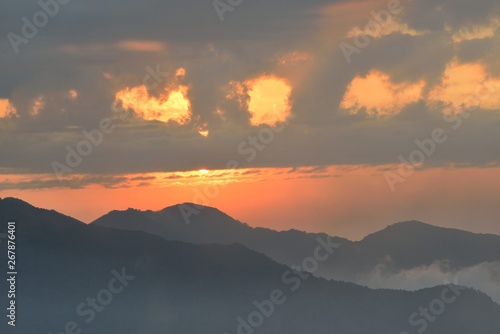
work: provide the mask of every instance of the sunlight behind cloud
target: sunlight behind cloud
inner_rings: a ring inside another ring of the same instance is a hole
[[[181,78],[185,77],[186,73],[186,72],[185,68],[182,68],[182,67],[176,70],[176,78]]]
[[[43,95],[40,95],[34,100],[32,108],[30,114],[34,116],[38,115],[39,114],[41,110],[45,108],[45,99]]]
[[[208,130],[208,125],[206,122],[198,126],[197,130],[200,135],[204,137],[208,137],[210,133],[209,128]]]
[[[141,52],[159,52],[165,50],[165,44],[161,42],[153,41],[130,40],[126,40],[117,43],[116,46],[120,49],[128,51]]]
[[[365,35],[378,39],[392,34],[397,33],[404,35],[414,36],[422,36],[429,32],[425,31],[418,31],[409,27],[408,24],[395,21],[391,21],[389,24],[382,26],[379,25],[379,29],[375,30],[367,28],[363,29],[357,26],[353,28],[347,33],[347,37],[351,38],[353,37]]]
[[[289,99],[292,89],[288,82],[283,79],[272,76],[263,76],[247,82],[248,92],[249,97],[248,110],[252,114],[250,121],[252,125],[257,126],[263,124],[273,126],[285,121],[290,115],[291,108]]]
[[[460,43],[464,41],[476,40],[481,39],[494,38],[496,30],[500,28],[500,19],[496,19],[490,21],[488,25],[473,25],[465,27],[453,34],[452,38],[454,43]]]
[[[440,84],[436,85],[430,92],[428,98],[428,105],[435,108],[442,107],[444,113],[449,114],[455,114],[460,112],[467,108],[479,106],[483,109],[493,110],[500,109],[500,79],[489,76],[483,64],[479,63],[460,63],[455,60],[448,64],[445,71],[442,76]]]
[[[304,62],[309,61],[314,57],[309,53],[301,51],[293,51],[288,53],[284,54],[278,56],[278,64],[281,65],[290,65],[288,64],[296,65]]]
[[[423,88],[425,87],[425,82],[421,81],[416,83],[393,83],[388,75],[378,71],[373,70],[364,77],[359,76],[353,79],[349,85],[341,103],[340,107],[349,111],[350,115],[359,113],[364,109],[369,116],[392,116],[398,114],[402,109],[408,105],[419,101],[422,97]]]
[[[69,90],[68,93],[68,94],[71,100],[74,100],[78,98],[78,93],[77,91],[72,89],[73,90]]]
[[[177,89],[168,92],[167,90],[158,97],[151,96],[145,86],[141,85],[133,88],[128,87],[117,92],[115,98],[115,104],[121,103],[122,107],[126,109],[132,109],[145,120],[155,120],[163,122],[175,121],[180,124],[184,124],[190,121],[191,117],[191,104],[187,96],[189,87],[180,85]]]
[[[264,124],[271,126],[275,126],[280,123],[285,122],[291,114],[290,96],[293,88],[287,80],[271,75],[262,75],[254,79],[242,82],[236,81],[232,81],[225,87],[226,99],[234,101],[238,103],[240,108],[248,110],[251,116],[250,121],[251,125],[256,126]]]
[[[15,109],[12,105],[8,99],[0,99],[0,118],[4,118],[16,114],[16,110]]]

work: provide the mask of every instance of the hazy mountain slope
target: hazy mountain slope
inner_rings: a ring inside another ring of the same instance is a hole
[[[423,265],[431,265],[435,260],[445,259],[449,261],[451,268],[463,268],[483,262],[500,261],[500,235],[476,234],[455,229],[437,227],[418,222],[412,221],[389,226],[383,230],[365,237],[359,244],[366,255],[370,254],[379,257],[389,254],[397,267],[405,269]]]
[[[443,271],[452,271],[488,262],[500,261],[500,236],[476,234],[458,230],[437,227],[413,221],[392,225],[383,230],[368,236],[359,242],[354,242],[341,238],[332,238],[341,245],[336,254],[315,273],[323,277],[356,282],[364,275],[368,275],[375,270],[383,270],[387,275],[407,269],[429,266],[439,261]],[[204,244],[215,243],[224,244],[239,243],[264,254],[281,263],[289,265],[299,265],[304,257],[308,256],[318,237],[326,237],[326,234],[314,234],[293,230],[281,232],[260,228],[252,228],[230,217],[216,209],[208,207],[199,210],[199,214],[191,215],[188,225],[181,214],[181,206],[177,205],[156,212],[131,210],[123,211],[114,211],[94,221],[95,225],[124,229],[138,230],[154,234],[169,240],[176,240]],[[195,204],[183,204],[193,207]]]
[[[199,210],[199,214],[191,215],[188,224],[180,212],[181,205],[175,205],[159,211],[142,211],[131,209],[124,211],[113,211],[94,221],[92,225],[130,230],[142,231],[157,235],[166,239],[201,244],[207,244],[216,243],[224,245],[239,243],[264,254],[281,263],[289,265],[297,264],[304,258],[310,255],[310,251],[316,246],[318,237],[327,238],[326,234],[320,233],[316,234],[293,230],[278,232],[270,229],[260,228],[253,228],[231,217],[217,209],[209,207],[204,207]],[[335,243],[349,244],[348,239],[338,238],[333,238]],[[195,204],[185,203],[191,207]]]
[[[408,322],[409,316],[442,295],[443,286],[413,293],[400,291],[372,290],[347,283],[328,281],[311,277],[303,281],[296,291],[290,291],[291,284],[281,281],[288,268],[241,246],[195,245],[168,241],[143,233],[83,225],[53,211],[47,220],[46,212],[12,200],[0,200],[0,217],[17,220],[18,283],[18,326],[11,332],[42,333],[60,333],[72,320],[85,332],[94,334],[113,333],[236,333],[238,316],[245,318],[256,309],[252,302],[268,299],[272,290],[281,289],[286,299],[255,333],[269,334],[338,333],[371,333],[375,334],[398,333],[403,330],[416,331]],[[483,294],[468,290],[463,292],[442,314],[429,324],[426,333],[487,334],[500,332],[500,307]],[[104,290],[110,290],[110,281],[114,276],[112,270],[134,276],[120,292],[113,295],[109,304],[94,312],[95,318],[87,323],[89,313],[84,317],[77,314],[75,309],[89,298],[104,297]],[[16,212],[20,207],[24,212]]]

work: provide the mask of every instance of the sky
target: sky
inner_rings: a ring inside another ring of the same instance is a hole
[[[461,0],[308,1],[146,0],[60,0],[24,1],[6,1],[0,5],[0,197],[18,197],[38,206],[54,209],[88,223],[111,210],[132,208],[157,210],[176,203],[192,202],[213,206],[251,225],[283,230],[294,228],[357,239],[396,222],[416,219],[435,225],[500,235],[500,167],[499,163],[500,123],[500,4],[494,0],[469,1]]]

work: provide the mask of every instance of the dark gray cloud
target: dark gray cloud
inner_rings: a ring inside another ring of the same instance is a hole
[[[444,128],[451,137],[425,162],[427,166],[452,164],[481,165],[498,162],[498,151],[500,116],[496,110],[478,110],[457,131],[451,130],[438,110],[431,110],[424,102],[408,105],[395,118],[375,119],[362,114],[350,115],[338,108],[348,85],[357,76],[363,76],[374,69],[389,74],[394,83],[427,81],[426,90],[440,82],[444,69],[455,57],[464,62],[482,62],[491,74],[499,76],[500,66],[495,55],[499,52],[498,38],[469,41],[455,45],[450,39],[454,31],[476,24],[485,24],[499,15],[498,1],[421,1],[405,4],[405,11],[396,19],[425,34],[412,36],[395,33],[373,41],[347,64],[338,46],[341,41],[351,41],[345,35],[351,28],[371,20],[370,11],[353,13],[353,22],[324,14],[321,8],[337,4],[360,3],[356,1],[284,1],[245,1],[221,22],[210,1],[115,1],[72,1],[61,9],[18,54],[14,53],[6,36],[8,32],[20,33],[23,17],[31,18],[40,8],[36,1],[10,1],[3,4],[0,13],[0,98],[8,99],[16,107],[18,118],[0,120],[0,168],[11,168],[20,172],[51,173],[53,161],[65,162],[68,144],[74,148],[83,140],[82,130],[95,130],[103,118],[116,118],[111,107],[117,90],[141,85],[149,67],[159,66],[170,74],[152,94],[158,95],[163,86],[172,84],[174,70],[183,66],[187,73],[181,84],[188,85],[193,116],[190,122],[182,126],[172,123],[147,122],[131,116],[124,122],[115,120],[116,128],[73,169],[75,173],[122,173],[224,168],[231,159],[238,161],[241,167],[288,166],[319,166],[335,164],[378,164],[397,163],[399,155],[407,156],[415,149],[415,139],[427,139],[434,128]],[[250,126],[248,112],[233,102],[226,100],[223,88],[231,81],[244,81],[262,74],[274,74],[292,81],[292,111],[297,117],[250,161],[238,151],[238,146],[264,129]],[[294,50],[312,54],[312,59],[304,64],[286,67],[276,65],[276,57]],[[165,47],[152,52],[120,48],[121,41],[152,41]],[[205,122],[210,130],[209,138],[200,137],[196,129]],[[37,113],[33,113],[33,102],[43,95],[43,105]],[[217,107],[224,107],[224,119],[214,113]],[[78,92],[78,98],[70,99],[69,90]],[[326,36],[324,26],[334,26]],[[388,4],[380,0],[380,9]]]
[[[74,177],[70,179],[62,180],[56,180],[52,178],[44,178],[36,179],[36,178],[25,181],[11,181],[8,179],[3,180],[0,184],[0,190],[7,190],[46,189],[60,189],[64,188],[71,189],[84,189],[86,186],[98,184],[106,188],[124,188],[128,187],[126,181],[129,180],[125,177],[120,177],[108,175],[96,175],[94,176],[88,176]]]

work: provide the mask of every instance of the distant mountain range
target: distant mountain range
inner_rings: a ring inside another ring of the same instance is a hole
[[[232,220],[217,210],[207,208],[208,216],[196,218],[185,228],[167,221],[176,217],[175,207],[158,212],[129,210],[124,212],[112,212],[89,226],[57,212],[37,208],[17,199],[8,198],[0,200],[0,233],[5,232],[6,221],[17,221],[16,246],[18,264],[17,325],[14,329],[6,325],[5,316],[0,326],[2,333],[121,333],[125,334],[146,333],[151,334],[162,333],[191,334],[195,333],[318,334],[328,333],[357,334],[417,333],[500,334],[500,307],[483,293],[453,285],[435,287],[414,292],[370,289],[353,284],[312,277],[303,272],[295,272],[263,255],[242,245],[195,245],[206,242],[202,232],[215,239],[212,243],[227,243],[232,231],[247,230],[249,234],[256,233],[254,229]],[[277,241],[288,247],[293,239],[296,248],[303,249],[305,258],[316,256],[316,249],[321,250],[321,257],[328,257],[327,236],[302,233],[298,231],[278,232],[263,229],[257,231],[269,236],[261,243]],[[188,238],[188,227],[193,229],[192,243],[165,240],[149,233],[108,228],[114,219],[121,219],[114,223],[126,229],[142,224],[169,225],[162,228],[178,231],[174,238]],[[5,288],[2,284],[0,308],[6,310]],[[280,254],[277,246],[267,245],[268,249]],[[334,258],[344,244],[329,256]],[[420,262],[412,257],[408,263]],[[3,254],[5,243],[0,243]],[[223,232],[224,225],[231,229]],[[286,259],[286,249],[281,256]]]
[[[389,226],[383,230],[367,236],[363,240],[354,242],[343,238],[331,237],[332,241],[341,245],[335,254],[319,267],[315,274],[325,278],[370,285],[369,277],[375,273],[386,277],[399,274],[406,271],[419,269],[437,265],[441,272],[453,274],[465,268],[469,268],[486,263],[499,264],[491,268],[500,278],[500,235],[476,234],[454,229],[437,227],[414,221],[408,221]],[[166,239],[201,244],[216,243],[226,245],[238,243],[268,256],[275,261],[291,266],[300,264],[304,258],[308,256],[314,248],[318,237],[326,238],[327,234],[314,234],[293,230],[280,232],[263,228],[254,228],[232,218],[215,208],[203,207],[190,203],[172,206],[159,211],[142,211],[131,209],[124,211],[113,211],[94,221],[92,225],[121,229],[141,231],[160,236]],[[197,214],[190,215],[188,224],[181,213],[186,207],[195,209]]]

